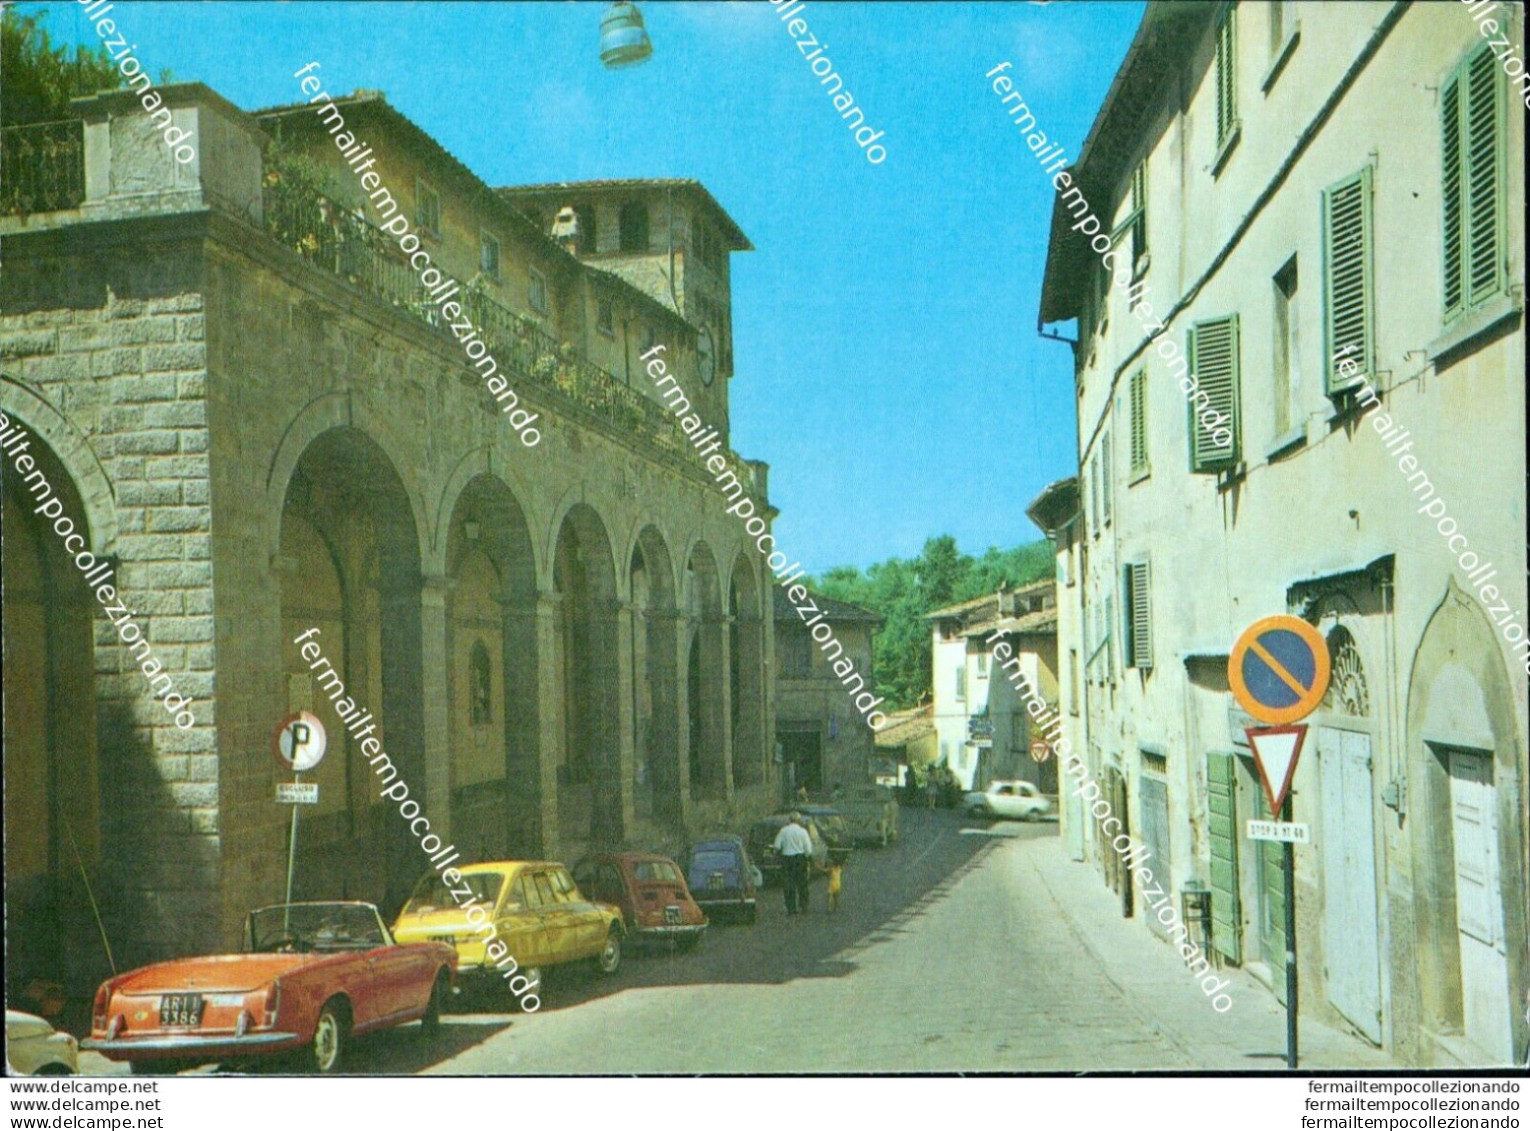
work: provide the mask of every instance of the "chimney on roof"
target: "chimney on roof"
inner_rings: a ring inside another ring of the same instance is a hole
[[[553,239],[571,253],[576,253],[579,240],[579,218],[574,206],[563,206],[556,215],[550,233]]]

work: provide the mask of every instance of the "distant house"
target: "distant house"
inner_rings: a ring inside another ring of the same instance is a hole
[[[1049,757],[1039,764],[1028,754],[1034,725],[1023,695],[1006,673],[994,670],[994,646],[1007,640],[1012,651],[1012,667],[1039,691],[1048,708],[1055,710],[1058,698],[1055,583],[1050,578],[1016,589],[999,592],[931,612],[926,618],[933,623],[932,670],[935,727],[939,743],[938,760],[947,764],[964,789],[981,789],[994,779],[1024,779],[1047,791],[1056,792],[1056,773]]]
[[[853,705],[853,696],[830,668],[830,656],[816,643],[782,587],[775,587],[777,742],[783,794],[788,796],[804,784],[811,794],[825,791],[834,784],[872,781],[875,750],[872,731]],[[844,653],[871,689],[872,636],[884,621],[877,613],[814,593],[811,598],[843,647]]]
[[[907,769],[924,769],[939,760],[939,743],[933,717],[934,710],[933,701],[926,701],[915,707],[888,713],[888,724],[875,734],[875,743],[878,759],[878,779],[886,779],[886,784],[904,784]]]

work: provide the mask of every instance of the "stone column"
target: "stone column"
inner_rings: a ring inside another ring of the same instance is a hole
[[[689,710],[690,685],[689,658],[689,641],[695,618],[687,612],[676,612],[673,641],[676,659],[676,693],[674,714],[676,762],[677,770],[676,785],[680,801],[681,821],[688,821],[692,796],[692,787],[690,771],[690,754],[693,743],[699,741],[699,736],[691,733]]]
[[[421,587],[421,639],[425,810],[430,818],[432,831],[444,839],[451,835],[452,802],[451,729],[449,620],[446,601],[456,582],[454,578],[441,575],[423,576]]]
[[[715,698],[703,701],[702,712],[709,733],[708,738],[717,745],[713,757],[717,760],[710,772],[713,776],[709,784],[719,797],[730,800],[733,796],[733,744],[731,698],[732,686],[731,667],[732,661],[731,636],[732,616],[708,617],[704,627],[710,645],[703,653],[703,663],[712,662],[716,665],[716,676],[703,682],[716,688]]]
[[[537,822],[540,835],[539,854],[545,858],[555,859],[559,856],[558,789],[557,771],[563,750],[561,699],[563,694],[562,675],[558,662],[558,634],[562,596],[552,591],[539,591],[535,608],[537,734],[536,753],[537,781]]]
[[[539,723],[544,714],[539,697],[540,682],[539,657],[544,653],[539,633],[540,615],[536,604],[505,599],[502,657],[505,693],[500,708],[505,744],[506,833],[505,838],[507,858],[515,859],[542,855],[541,842],[543,824],[540,807],[544,790],[539,753],[544,746]]]
[[[688,810],[688,783],[687,720],[685,716],[684,669],[685,619],[674,609],[649,609],[650,635],[650,671],[636,676],[651,679],[653,729],[650,756],[654,819],[683,826]]]
[[[617,692],[617,730],[616,769],[618,777],[619,816],[624,837],[633,826],[635,818],[634,805],[635,740],[636,714],[634,704],[634,681],[638,675],[633,669],[634,612],[630,602],[618,600],[614,603],[615,624],[614,639]]]

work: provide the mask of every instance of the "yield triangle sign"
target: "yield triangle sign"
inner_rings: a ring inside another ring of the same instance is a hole
[[[1297,763],[1307,731],[1306,725],[1263,728],[1245,728],[1271,811],[1272,817],[1279,821],[1283,805],[1290,789]]]

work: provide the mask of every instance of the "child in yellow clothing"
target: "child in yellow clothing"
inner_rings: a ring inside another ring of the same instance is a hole
[[[842,880],[843,864],[837,861],[831,861],[828,866],[827,909],[832,912],[838,910],[842,888]]]

